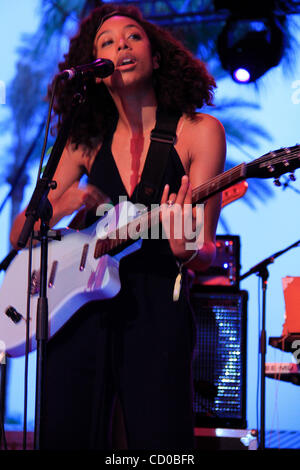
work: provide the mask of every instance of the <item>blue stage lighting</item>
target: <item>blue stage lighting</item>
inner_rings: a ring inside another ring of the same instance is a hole
[[[245,19],[229,18],[218,38],[217,47],[220,60],[224,69],[228,70],[234,80],[239,83],[248,83],[257,81],[262,76],[271,68],[279,64],[282,57],[285,43],[285,35],[282,25],[277,18],[274,17],[269,19]]]
[[[251,75],[249,71],[245,68],[239,68],[234,71],[233,72],[233,78],[236,82],[241,83],[248,83],[250,80],[251,82]]]

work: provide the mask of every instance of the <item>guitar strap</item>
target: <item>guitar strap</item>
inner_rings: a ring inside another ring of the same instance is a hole
[[[156,124],[154,128],[151,132],[150,140],[150,144],[140,182],[137,189],[137,202],[148,206],[152,203],[157,202],[163,177],[167,164],[171,148],[172,148],[176,141],[176,132],[177,126],[181,113],[176,113],[170,114],[157,108],[156,119]]]

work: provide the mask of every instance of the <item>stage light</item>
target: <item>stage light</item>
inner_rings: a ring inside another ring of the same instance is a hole
[[[240,19],[229,17],[223,29],[218,38],[217,45],[218,54],[223,68],[228,71],[236,82],[243,83],[255,82],[269,70],[279,64],[283,54],[285,38],[282,26],[278,19],[274,17],[266,19]]]
[[[241,83],[245,83],[249,82],[251,77],[250,73],[247,69],[243,68],[237,68],[233,73],[233,77],[235,80],[236,81]]]
[[[215,11],[225,11],[229,12],[237,18],[243,18],[247,19],[252,18],[265,18],[270,17],[279,6],[279,2],[282,8],[282,0],[245,0],[241,1],[231,0],[213,0]]]

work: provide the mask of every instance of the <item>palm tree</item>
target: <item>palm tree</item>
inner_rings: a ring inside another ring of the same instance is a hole
[[[12,143],[0,157],[0,161],[2,165],[0,180],[9,184],[11,188],[9,195],[11,199],[11,223],[20,211],[20,207],[23,200],[24,190],[29,181],[29,165],[40,160],[45,128],[48,104],[46,100],[47,86],[50,80],[54,65],[58,60],[57,47],[50,49],[53,53],[47,52],[47,60],[37,60],[36,51],[32,51],[32,37],[24,34],[23,45],[19,51],[20,57],[16,67],[16,76],[9,85],[7,91],[7,103],[11,115],[0,123],[0,133],[10,132],[12,136]],[[54,138],[49,134],[49,146]],[[52,44],[57,40],[53,37]]]
[[[41,95],[39,85],[42,79],[41,72],[33,70],[32,65],[21,60],[17,65],[17,75],[8,88],[7,97],[7,103],[10,108],[13,118],[2,122],[2,129],[5,125],[6,130],[10,130],[13,137],[13,141],[6,154],[1,156],[5,166],[1,177],[8,183],[15,188],[11,195],[12,207],[11,216],[12,221],[19,211],[21,203],[23,199],[24,188],[28,182],[28,175],[24,173],[18,175],[20,167],[26,153],[29,145],[33,141],[37,122],[37,117],[41,108]],[[21,75],[22,80],[18,79]],[[6,155],[10,156],[9,160]],[[17,175],[19,176],[16,182]]]

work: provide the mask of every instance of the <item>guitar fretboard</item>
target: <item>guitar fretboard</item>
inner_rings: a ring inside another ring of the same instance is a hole
[[[208,180],[208,181],[197,188],[194,189],[192,193],[192,198],[193,204],[200,203],[205,201],[214,195],[228,188],[233,184],[245,179],[246,173],[246,165],[247,164],[243,163],[218,175]]]
[[[94,257],[97,259],[129,241],[133,240],[130,234],[139,232],[141,234],[146,232],[153,223],[158,223],[159,219],[160,207],[155,207],[154,209],[139,216],[128,224],[108,233],[106,239],[98,239],[95,246]],[[216,194],[231,186],[233,184],[244,179],[245,179],[246,169],[246,164],[243,163],[231,169],[230,169],[223,173],[212,178],[202,185],[192,191],[192,203],[194,204],[201,203]]]

